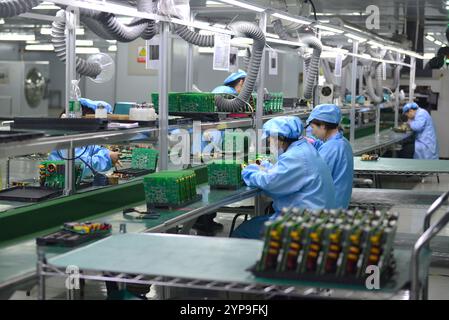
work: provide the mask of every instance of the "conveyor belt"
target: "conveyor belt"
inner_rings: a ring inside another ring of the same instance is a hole
[[[391,175],[418,175],[441,174],[449,174],[449,160],[423,160],[413,159],[391,158],[380,158],[376,161],[364,161],[360,160],[360,157],[354,157],[354,172],[357,174],[368,174]]]
[[[409,206],[413,207],[420,206],[429,206],[444,192],[438,191],[424,191],[410,190],[388,189],[360,188],[353,188],[351,203],[352,206],[364,206],[368,205],[379,206],[392,206],[399,205],[402,207]]]

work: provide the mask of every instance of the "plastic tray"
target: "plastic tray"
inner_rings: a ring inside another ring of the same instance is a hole
[[[110,235],[112,231],[105,232],[101,232],[89,234],[79,234],[66,230],[62,230],[57,232],[49,234],[45,236],[36,238],[36,244],[40,246],[48,246],[55,245],[67,247],[73,247],[81,244],[95,239],[99,239]]]
[[[31,186],[18,186],[6,189],[0,191],[0,200],[12,201],[25,202],[37,202],[51,198],[59,196],[62,194],[62,190],[52,189],[43,187]]]
[[[44,132],[36,132],[16,131],[0,131],[0,143],[4,143],[8,142],[25,140],[39,137],[44,136]]]
[[[14,122],[10,127],[15,129],[50,130],[78,131],[94,131],[103,130],[107,128],[108,120],[104,119],[88,118],[37,118],[20,117],[14,118]]]

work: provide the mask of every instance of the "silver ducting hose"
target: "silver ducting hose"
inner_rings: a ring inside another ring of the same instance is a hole
[[[57,12],[56,17],[63,18],[63,21],[54,21],[52,24],[52,29],[51,33],[52,41],[56,54],[61,61],[66,62],[66,48],[65,25],[65,10],[61,10]],[[88,62],[82,58],[76,57],[76,70],[79,74],[93,78],[95,78],[100,74],[102,70],[100,65],[96,63],[92,63]]]
[[[396,89],[399,83],[400,79],[400,70],[402,69],[402,65],[396,65],[393,73],[394,74],[393,79],[392,91]],[[396,59],[395,59],[390,51],[388,51],[386,55],[389,60],[393,60],[396,61]],[[398,74],[399,74],[399,77],[395,76]]]
[[[313,89],[315,84],[315,80],[318,74],[320,61],[320,57],[322,49],[321,41],[317,38],[312,36],[307,36],[300,39],[300,43],[301,42],[313,48],[313,52],[309,62],[307,62],[306,79],[304,85],[304,98],[308,100],[312,99],[313,95]],[[298,39],[291,37],[283,27],[281,20],[273,20],[273,26],[274,30],[279,37],[284,40],[293,41],[298,41]]]
[[[364,71],[364,75],[367,87],[367,93],[372,101],[376,104],[378,104],[382,102],[383,100],[383,96],[382,94],[379,98],[378,94],[377,96],[373,85],[372,76],[372,70],[369,70],[372,68],[368,68],[368,69]],[[377,67],[375,72],[377,78],[378,73],[377,72]]]
[[[253,49],[249,64],[246,78],[241,91],[237,97],[232,99],[227,99],[220,95],[215,96],[215,103],[219,111],[230,112],[238,112],[243,110],[253,91],[257,78],[260,66],[261,60],[265,45],[265,35],[259,27],[251,23],[245,22],[237,22],[230,25],[230,27],[237,35],[253,39]]]
[[[251,52],[250,48],[246,48],[245,52],[245,56],[243,57],[243,61],[244,69],[247,70],[248,70],[249,64],[251,57]]]
[[[7,18],[12,17],[31,11],[32,8],[38,5],[41,1],[42,0],[1,0],[0,3],[0,18]]]
[[[313,95],[313,90],[316,78],[318,74],[320,61],[320,57],[322,49],[321,41],[317,38],[312,36],[308,36],[301,39],[301,42],[313,48],[313,51],[307,72],[307,76],[304,88],[304,98],[308,100],[312,99]]]
[[[124,24],[117,20],[116,15],[87,9],[80,10],[81,19],[86,26],[99,36],[105,39],[110,39],[122,42],[130,42],[140,37],[146,40],[153,38],[157,33],[157,27],[155,21],[141,18],[135,18],[130,24]],[[152,1],[144,0],[139,2],[141,6],[140,8],[147,12],[151,12],[152,5]]]
[[[174,29],[178,36],[187,42],[201,47],[213,47],[214,45],[214,35],[201,35],[198,33],[189,29],[187,26],[181,25],[176,25],[175,24]]]

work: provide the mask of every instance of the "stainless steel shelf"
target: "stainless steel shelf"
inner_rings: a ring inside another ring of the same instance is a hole
[[[71,134],[56,136],[43,137],[34,139],[4,143],[0,144],[0,158],[19,156],[41,152],[48,152],[55,149],[65,149],[84,146],[91,144],[108,144],[128,140],[139,134],[144,133],[157,132],[158,128],[132,128],[134,129],[116,130]]]

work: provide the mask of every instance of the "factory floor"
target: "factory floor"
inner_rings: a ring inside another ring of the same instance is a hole
[[[440,183],[438,183],[436,177],[427,177],[421,180],[421,178],[395,177],[386,177],[382,179],[382,187],[386,188],[423,190],[427,191],[436,190],[443,192],[449,190],[449,176],[440,176]],[[429,286],[429,298],[437,300],[442,299],[449,299],[449,262],[447,267],[443,266],[433,267],[430,268]],[[243,296],[239,294],[199,290],[171,289],[168,296],[172,299],[232,299],[263,298],[255,296]],[[64,283],[65,279],[55,278],[51,278],[47,280],[47,299],[67,299]],[[106,288],[104,282],[90,282],[86,283],[84,299],[106,299]],[[218,213],[216,221],[224,225],[224,229],[215,236],[227,237],[229,232],[234,215],[226,213]],[[10,299],[37,299],[37,287],[33,287],[28,294],[24,291],[17,291]],[[162,297],[162,289],[157,287],[147,296],[153,299],[157,299]],[[416,210],[418,215],[425,214],[421,208]],[[237,225],[243,221],[243,216],[238,219]],[[443,233],[449,235],[449,229],[445,229]],[[197,234],[193,229],[190,234]],[[412,220],[409,224],[413,224]]]

